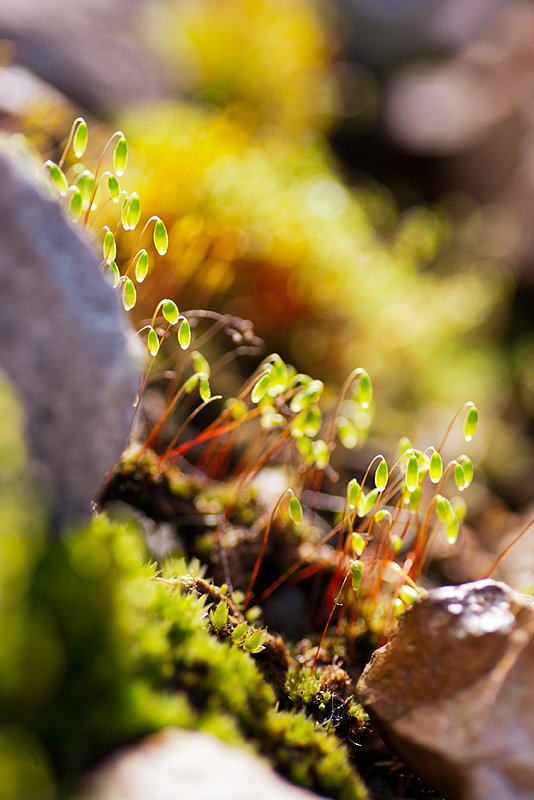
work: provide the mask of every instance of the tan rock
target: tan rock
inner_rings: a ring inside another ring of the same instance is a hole
[[[364,672],[358,685],[359,697],[377,728],[411,769],[452,800],[534,800],[534,606],[528,598],[513,591],[505,584],[488,579],[455,587],[445,587],[431,592],[400,619],[387,645],[376,652]]]
[[[170,728],[155,735],[145,738],[140,744],[124,750],[108,760],[94,774],[77,800],[177,800],[182,797],[197,800],[304,800],[319,800],[317,795],[292,785],[276,774],[256,756],[231,746],[208,734]]]

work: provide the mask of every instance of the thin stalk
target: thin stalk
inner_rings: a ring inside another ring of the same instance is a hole
[[[517,536],[502,552],[495,560],[492,565],[490,569],[484,574],[483,578],[489,578],[502,561],[519,540],[521,539],[534,524],[534,519],[527,524]]]
[[[149,226],[151,222],[156,221],[160,218],[156,215],[152,215],[145,224],[138,237],[132,252],[133,253],[125,273],[124,272],[125,277],[128,277],[134,262],[137,251],[138,246],[143,235]]]
[[[193,410],[182,424],[172,440],[167,450],[159,460],[161,462],[166,459],[167,454],[173,447],[187,426],[197,415],[202,409],[215,400],[221,399],[221,395],[215,395],[204,401],[197,407]]]
[[[118,136],[119,138],[123,136],[122,131],[117,131],[109,138],[100,156],[95,173],[93,190],[90,199],[88,208],[84,220],[84,229],[88,226],[89,217],[98,187],[98,177],[102,164],[104,156],[108,148],[114,139]]]
[[[474,407],[472,401],[468,401],[454,416],[451,422],[448,427],[443,439],[440,445],[436,450],[440,453],[451,431],[454,424],[462,412],[468,408]]]
[[[244,417],[227,424],[214,429],[206,429],[200,434],[193,439],[173,449],[171,452],[167,451],[160,459],[160,461],[165,459],[176,458],[182,455],[193,447],[204,442],[225,434],[252,418],[260,413],[260,409],[253,409]]]
[[[266,590],[262,594],[257,600],[257,604],[261,604],[268,597],[306,562],[311,555],[337,533],[344,523],[344,521],[332,529],[317,542],[307,555],[301,558],[290,567]]]
[[[338,599],[340,595],[341,595],[348,578],[351,573],[348,571],[342,583],[339,591],[337,596],[334,600],[330,613],[319,642],[312,665],[311,669],[312,675],[315,670],[319,654],[332,618],[335,610],[338,605]]]
[[[278,499],[272,511],[267,525],[265,529],[264,535],[260,551],[256,560],[244,600],[243,609],[247,609],[252,593],[253,588],[256,580],[260,565],[264,555],[271,526],[273,522],[275,514],[282,500],[291,490],[289,489],[285,489]]]
[[[355,379],[364,373],[363,368],[357,368],[351,372],[345,381],[342,387],[328,425],[324,441],[327,447],[328,453],[334,449],[333,441],[336,421],[339,415],[340,409],[346,393]],[[314,485],[312,490],[316,493],[320,490],[324,469],[322,470],[317,470],[314,480]]]
[[[71,127],[68,139],[58,165],[61,170],[64,163],[69,149],[71,145],[77,128],[80,123],[84,121],[82,117],[77,117],[74,121]]]

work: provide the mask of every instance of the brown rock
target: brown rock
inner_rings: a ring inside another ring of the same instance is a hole
[[[90,780],[77,800],[177,800],[182,797],[197,800],[304,800],[318,800],[318,796],[294,786],[277,775],[257,757],[223,742],[208,734],[177,729],[168,729],[160,733],[146,738],[141,744],[123,751],[104,764]]]
[[[376,652],[364,672],[358,685],[359,697],[377,728],[411,769],[452,800],[534,800],[534,604],[505,585],[488,579],[456,587],[445,587],[431,592],[400,619],[387,645]]]

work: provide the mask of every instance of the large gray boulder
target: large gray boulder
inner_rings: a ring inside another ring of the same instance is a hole
[[[30,453],[40,469],[56,522],[63,523],[69,516],[89,513],[108,472],[112,469],[127,441],[139,378],[129,353],[130,347],[117,294],[101,276],[97,256],[64,217],[58,203],[43,196],[12,157],[0,150],[0,366],[16,385],[24,401]]]

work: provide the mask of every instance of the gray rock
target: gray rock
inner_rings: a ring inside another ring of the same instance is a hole
[[[488,579],[456,587],[445,587],[431,592],[400,619],[387,645],[376,652],[357,685],[359,697],[377,728],[412,769],[451,800],[534,800],[534,606],[528,598],[513,591],[504,584]]]
[[[71,515],[88,513],[105,479],[126,444],[139,378],[129,356],[129,346],[117,295],[100,274],[97,257],[64,217],[58,204],[42,196],[12,158],[0,151],[0,366],[17,386],[25,404],[30,453],[47,477],[51,505],[57,522],[63,522]]]
[[[197,800],[295,800],[318,800],[318,796],[294,786],[277,775],[257,757],[223,742],[208,734],[177,729],[168,729],[160,733],[146,738],[141,744],[123,751],[101,766],[91,778],[77,800],[169,800],[188,797]]]

